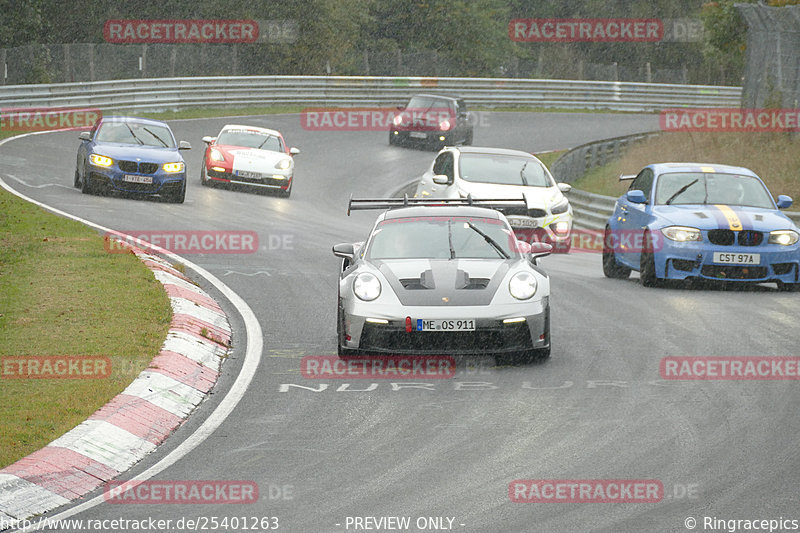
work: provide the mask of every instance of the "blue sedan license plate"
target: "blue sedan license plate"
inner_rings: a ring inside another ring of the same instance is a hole
[[[430,319],[417,319],[417,331],[475,331],[475,319],[448,319],[444,320]]]
[[[124,175],[122,180],[125,182],[133,183],[148,184],[152,184],[154,179],[150,176],[128,175]]]
[[[735,253],[715,252],[713,255],[713,263],[730,264],[756,265],[760,264],[760,254],[742,253]]]

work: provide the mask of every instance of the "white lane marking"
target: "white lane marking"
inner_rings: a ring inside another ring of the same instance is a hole
[[[232,386],[218,406],[198,428],[165,457],[131,480],[147,480],[158,474],[181,459],[206,440],[231,414],[243,397],[251,382],[260,363],[263,346],[263,336],[258,320],[252,310],[242,298],[215,276],[201,267],[182,257],[167,251],[160,252],[168,258],[182,263],[204,278],[223,294],[239,312],[245,324],[247,346],[241,370]],[[11,188],[1,177],[0,186],[14,195],[59,215],[75,220],[105,232],[113,232],[110,229],[44,204],[26,196]],[[105,502],[102,494],[81,504],[53,516],[54,520],[65,519]],[[13,139],[17,139],[32,134],[25,134],[0,140],[0,146]]]
[[[47,187],[61,187],[70,190],[75,189],[72,187],[66,186],[62,184],[52,183],[46,183],[38,185],[31,184],[24,180],[11,174],[7,174],[6,176],[22,184],[27,187],[39,189]]]
[[[268,271],[260,270],[254,273],[246,273],[238,271],[232,270],[227,270],[223,275],[223,276],[227,276],[231,274],[236,274],[251,277],[260,274],[264,274],[270,278],[272,274]]]

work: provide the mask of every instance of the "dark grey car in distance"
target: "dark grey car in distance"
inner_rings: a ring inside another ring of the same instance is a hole
[[[473,139],[473,125],[472,114],[468,111],[464,100],[459,97],[428,94],[419,94],[413,96],[405,107],[398,107],[399,111],[395,116],[389,131],[389,144],[416,145],[436,149],[457,144],[470,145]]]

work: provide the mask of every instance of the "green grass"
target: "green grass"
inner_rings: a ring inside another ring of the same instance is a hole
[[[178,119],[209,118],[237,116],[244,116],[274,114],[291,113],[300,113],[303,109],[315,106],[297,105],[291,106],[286,105],[282,106],[257,106],[230,108],[220,107],[215,108],[201,107],[190,108],[176,111],[148,112],[131,112],[135,115],[153,119],[166,121]]]
[[[470,110],[477,111],[508,112],[552,113],[576,113],[607,114],[611,113],[616,114],[636,114],[649,113],[645,111],[626,111],[590,108],[570,108],[546,107],[526,106],[522,105],[518,106],[491,106],[483,105],[470,108]]]
[[[622,158],[600,167],[593,168],[582,178],[572,183],[576,188],[609,196],[621,196],[631,183],[618,181],[619,174],[635,174],[649,163],[676,161],[735,165],[749,168],[761,177],[774,196],[785,193],[800,203],[800,138],[784,133],[666,133],[660,136],[633,145]]]
[[[560,150],[558,151],[553,151],[541,153],[536,153],[534,154],[539,160],[543,162],[548,169],[550,169],[552,164],[562,155],[569,150]]]
[[[106,253],[101,235],[77,222],[53,215],[0,189],[0,357],[67,355],[109,356],[112,364],[111,376],[104,379],[4,379],[0,373],[0,468],[40,448],[80,423],[128,385],[159,351],[165,338],[172,314],[168,297],[150,271],[131,253]]]

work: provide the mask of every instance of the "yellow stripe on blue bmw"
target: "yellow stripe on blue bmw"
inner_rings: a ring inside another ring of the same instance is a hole
[[[722,213],[725,217],[729,225],[729,229],[733,231],[742,231],[742,224],[740,219],[734,211],[729,206],[720,204],[714,204]]]

